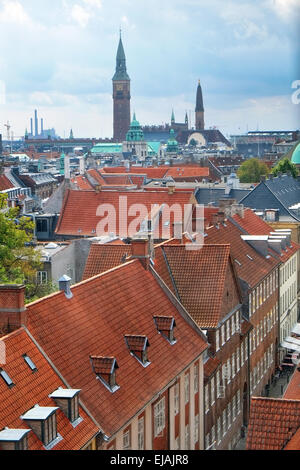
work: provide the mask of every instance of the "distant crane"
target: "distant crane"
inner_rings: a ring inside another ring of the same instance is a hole
[[[3,126],[7,128],[7,140],[10,141],[10,134],[11,124],[10,126],[9,121],[7,121],[7,124],[3,124],[5,125]]]

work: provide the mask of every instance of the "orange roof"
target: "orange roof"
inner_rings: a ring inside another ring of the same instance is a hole
[[[0,173],[0,191],[2,191],[13,188],[14,186],[8,178],[3,174],[1,175]]]
[[[188,250],[185,245],[161,245],[154,250],[158,262],[155,262],[155,269],[168,286],[179,299],[188,312],[197,324],[203,328],[216,328],[222,318],[240,302],[238,291],[237,282],[234,278],[234,274],[230,257],[230,245],[205,245],[200,249]],[[236,294],[232,299],[232,305],[225,306],[224,299],[227,290],[226,284],[234,281],[236,288]]]
[[[141,174],[145,175],[149,178],[153,178],[154,179],[156,178],[161,179],[165,176],[167,172],[169,167],[131,167],[129,172],[127,168],[123,167],[106,167],[101,170],[105,172],[106,173],[123,173],[130,174],[128,173],[135,174]]]
[[[0,377],[0,429],[7,427],[11,429],[30,429],[20,417],[36,405],[48,407],[57,407],[56,401],[48,396],[60,387],[67,388],[35,345],[24,329],[20,329],[0,339],[5,343],[6,355],[6,363],[0,365],[10,377],[15,385],[11,389]],[[84,410],[80,406],[80,416],[84,419],[75,428],[61,410],[57,409],[57,431],[64,438],[52,450],[79,450],[100,431]],[[44,450],[43,444],[32,430],[28,436],[28,450]],[[38,369],[33,373],[24,360],[23,354],[28,355]],[[74,388],[81,388],[76,386],[74,381]]]
[[[251,398],[250,415],[247,438],[246,450],[281,450],[285,448],[287,444],[299,430],[300,426],[300,400],[292,400],[268,398]]]
[[[275,230],[272,227],[257,215],[250,209],[244,209],[244,217],[241,217],[237,214],[232,217],[242,228],[244,230],[250,235],[268,235]],[[286,251],[282,251],[282,256],[280,256],[281,261],[285,262],[300,249],[300,245],[294,242],[291,242],[291,247],[288,246]]]
[[[73,298],[69,299],[61,292],[27,305],[27,324],[30,331],[71,386],[75,386],[81,389],[81,399],[101,426],[106,435],[112,436],[151,400],[207,348],[203,336],[189,325],[163,291],[152,274],[144,269],[138,260],[135,260],[72,287]],[[90,356],[115,358],[119,367],[116,374],[116,383],[120,388],[113,394],[96,378],[90,362]],[[148,353],[149,366],[145,368],[130,354],[124,339],[125,335],[147,336],[150,345]],[[153,317],[163,313],[167,316],[173,316],[176,322],[176,344],[172,345],[158,333]]]
[[[126,259],[132,255],[132,250],[131,245],[124,244],[91,244],[89,255],[87,260],[83,277],[83,280],[90,278],[98,274],[102,273],[122,264]]]
[[[85,176],[81,175],[72,179],[72,183],[76,185],[80,190],[89,190],[93,189],[93,187],[89,181]]]
[[[296,368],[290,381],[286,389],[283,397],[286,399],[291,399],[300,400],[300,371]]]
[[[216,226],[212,226],[206,229],[207,236],[203,239],[205,244],[218,243],[229,243],[231,247],[231,256],[235,263],[235,268],[238,274],[239,278],[243,279],[252,289],[277,266],[279,265],[280,261],[271,256],[268,259],[262,256],[245,241],[243,241],[241,237],[245,232],[241,230],[233,223],[229,220],[226,220],[225,224],[219,224],[218,229]]]
[[[100,236],[114,233],[121,237],[133,236],[136,232],[140,230],[140,223],[146,218],[155,204],[157,209],[164,207],[160,223],[156,228],[155,238],[161,238],[166,239],[173,235],[173,221],[182,221],[185,205],[196,202],[194,196],[189,192],[177,192],[170,194],[163,192],[123,191],[125,192],[109,191],[101,191],[98,193],[91,191],[79,191],[69,190],[66,192],[56,231],[57,235],[82,236],[90,236],[96,233]],[[116,219],[112,224],[103,223],[107,218],[107,207],[111,208],[115,211]],[[136,208],[135,204],[142,204],[145,209],[146,213],[142,214],[136,212]],[[97,211],[102,204],[103,216],[97,216]],[[173,208],[177,211],[172,211],[169,218],[167,208]],[[130,210],[135,215],[128,215]],[[165,224],[164,217],[166,217],[167,226]]]
[[[166,175],[167,177],[171,177],[176,180],[177,179],[184,180],[184,178],[203,179],[201,178],[208,177],[210,176],[209,168],[205,167],[183,167],[179,166],[181,167],[172,167],[168,170]]]
[[[284,448],[284,450],[300,450],[300,426],[297,432],[296,432],[289,442]]]

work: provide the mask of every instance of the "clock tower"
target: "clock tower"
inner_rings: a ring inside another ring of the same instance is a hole
[[[114,105],[113,120],[113,140],[116,142],[122,142],[126,140],[126,135],[130,127],[131,116],[130,111],[130,102],[131,98],[130,91],[130,79],[127,73],[126,60],[121,36],[121,34],[117,53],[116,64],[116,71],[113,80],[113,101]]]

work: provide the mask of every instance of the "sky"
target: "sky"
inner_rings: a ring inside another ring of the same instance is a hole
[[[131,80],[131,108],[142,125],[169,123],[173,108],[177,122],[183,122],[186,110],[194,127],[196,90],[200,78],[203,91],[206,128],[217,127],[226,135],[244,133],[251,130],[299,130],[300,116],[300,104],[293,103],[292,96],[296,86],[300,88],[300,39],[299,35],[300,13],[300,0],[0,0],[0,133],[6,136],[5,122],[9,121],[15,137],[24,136],[26,126],[30,130],[30,119],[37,108],[39,118],[44,117],[44,128],[55,128],[60,137],[68,137],[72,127],[75,137],[112,137],[113,116],[112,85],[120,27],[127,60],[127,70]]]

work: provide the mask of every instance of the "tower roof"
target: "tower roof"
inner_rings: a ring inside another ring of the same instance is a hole
[[[126,62],[126,58],[122,41],[121,33],[119,43],[116,60],[116,70],[115,74],[113,78],[113,81],[126,80],[130,80],[130,78],[127,73]]]
[[[199,79],[197,91],[196,106],[196,112],[204,112],[203,97],[201,85]]]

